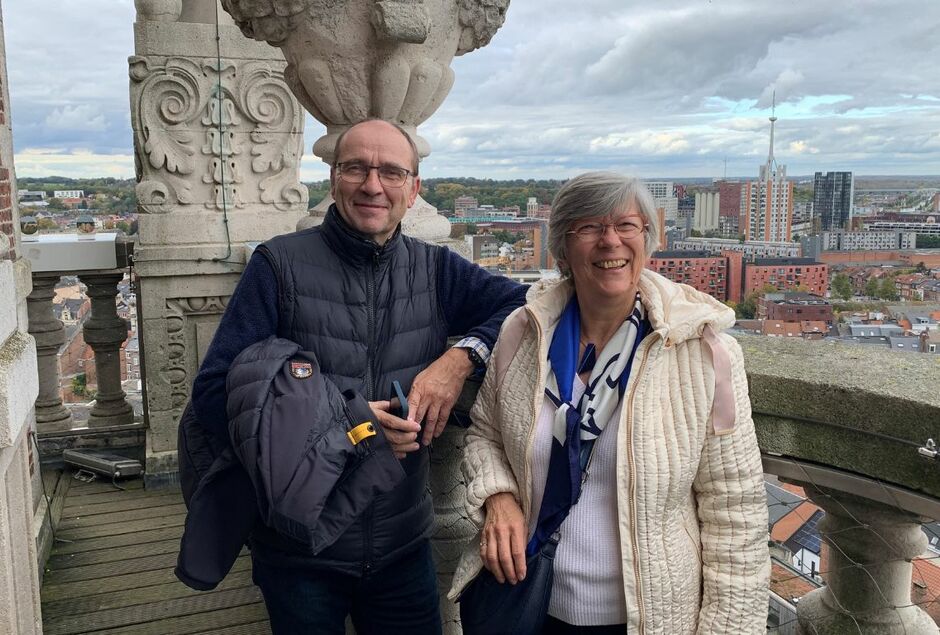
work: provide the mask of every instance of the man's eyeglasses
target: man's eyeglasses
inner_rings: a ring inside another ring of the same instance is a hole
[[[616,223],[585,223],[570,230],[565,233],[583,241],[592,241],[597,240],[606,233],[608,227],[613,227],[618,236],[623,239],[627,239],[635,237],[642,233],[649,225],[647,224],[640,224],[634,221],[623,221]]]
[[[373,169],[377,171],[380,183],[388,187],[402,187],[409,176],[413,174],[410,170],[391,165],[374,166],[356,162],[336,163],[336,169],[340,178],[347,182],[358,184],[364,183]]]

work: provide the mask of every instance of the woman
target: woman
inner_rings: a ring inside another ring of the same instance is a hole
[[[768,594],[767,516],[761,462],[751,417],[742,354],[735,340],[717,332],[734,324],[734,312],[709,296],[644,269],[657,244],[658,218],[651,196],[639,180],[596,171],[570,180],[556,195],[549,224],[549,247],[563,275],[561,281],[532,288],[526,305],[507,318],[471,416],[462,468],[467,479],[468,513],[483,531],[463,555],[449,596],[454,600],[485,566],[499,582],[514,584],[525,577],[525,558],[553,536],[558,540],[546,633],[740,634],[765,632]]]

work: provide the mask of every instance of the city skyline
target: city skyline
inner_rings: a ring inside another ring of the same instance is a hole
[[[506,23],[489,46],[452,62],[458,81],[442,108],[418,129],[433,147],[421,170],[426,177],[532,178],[563,179],[588,169],[613,169],[647,178],[755,177],[766,156],[772,94],[777,98],[776,156],[794,176],[812,175],[816,171],[851,171],[858,175],[940,175],[940,78],[930,63],[940,55],[940,44],[930,33],[940,18],[940,5],[909,0],[894,2],[889,13],[878,3],[831,2],[824,5],[772,6],[736,1],[651,3],[591,0],[574,9],[559,0],[512,0]],[[134,176],[128,95],[127,57],[133,54],[133,0],[38,0],[5,7],[6,42],[17,172],[19,176]],[[301,178],[306,181],[326,178],[328,169],[309,150],[324,128],[308,116]]]

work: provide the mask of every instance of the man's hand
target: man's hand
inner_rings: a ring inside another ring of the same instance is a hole
[[[465,350],[461,348],[451,348],[438,359],[416,376],[407,399],[409,412],[408,421],[415,423],[425,422],[421,443],[427,445],[442,433],[449,417],[451,410],[456,402],[466,378],[473,372],[474,368]]]
[[[417,435],[420,430],[420,425],[414,422],[399,418],[389,413],[391,401],[382,401],[368,402],[383,430],[396,458],[403,459],[407,453],[418,450],[420,446],[417,442]]]
[[[504,492],[490,496],[485,501],[486,519],[481,538],[480,550],[484,565],[494,576],[500,584],[507,582],[514,585],[526,577],[526,530],[522,511],[512,494]]]

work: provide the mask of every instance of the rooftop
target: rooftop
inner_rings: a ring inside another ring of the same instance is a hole
[[[823,265],[824,263],[819,262],[812,258],[757,258],[753,264],[757,266],[775,266],[779,265],[784,266],[813,265]]]
[[[717,259],[722,257],[706,251],[693,251],[671,250],[669,251],[657,251],[652,254],[652,258],[657,259],[682,259],[684,260],[706,258],[711,259]]]

